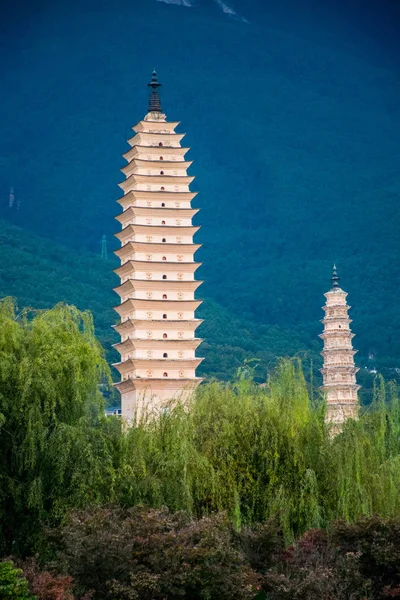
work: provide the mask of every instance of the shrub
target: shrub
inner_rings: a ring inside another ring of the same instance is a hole
[[[12,561],[4,561],[0,563],[0,596],[1,600],[36,600],[28,591],[28,582],[22,576],[22,570],[14,567]]]
[[[59,550],[61,558],[69,567],[69,572],[74,578],[79,592],[94,590],[94,598],[109,600],[146,600],[186,598],[192,600],[233,600],[252,600],[257,592],[259,578],[247,563],[236,535],[227,519],[222,514],[194,521],[185,513],[170,514],[167,510],[149,510],[137,507],[129,510],[113,509],[97,509],[90,513],[80,512],[72,514],[68,523],[60,532]]]
[[[73,578],[67,575],[53,574],[48,571],[42,571],[39,567],[36,560],[32,558],[24,561],[21,565],[24,575],[28,582],[30,590],[37,596],[38,600],[74,600],[73,587]]]
[[[310,530],[295,544],[287,549],[276,564],[270,569],[263,572],[262,584],[273,600],[290,600],[294,599],[309,600],[321,599],[330,600],[383,600],[389,598],[400,598],[400,519],[383,520],[374,517],[361,520],[354,524],[340,522],[332,524],[328,531]]]
[[[51,532],[49,539],[53,553],[52,571],[40,570],[35,561],[24,562],[23,568],[31,590],[41,600],[133,600],[255,600],[358,600],[383,600],[400,597],[400,519],[364,519],[350,525],[343,522],[334,523],[328,530],[310,529],[294,544],[285,548],[282,533],[273,520],[235,531],[225,516],[221,514],[197,520],[182,512],[172,514],[167,511],[137,507],[133,509],[112,508],[73,512],[64,526]],[[54,574],[57,567],[60,574]]]
[[[371,592],[371,597],[375,599],[386,598],[400,598],[400,518],[384,520],[374,517],[369,519],[363,519],[353,524],[347,524],[343,522],[335,523],[330,528],[331,543],[340,549],[341,554],[353,562],[355,561],[360,578],[366,581]]]

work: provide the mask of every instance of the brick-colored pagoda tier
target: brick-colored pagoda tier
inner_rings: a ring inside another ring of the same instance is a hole
[[[344,422],[349,418],[357,419],[359,406],[357,393],[360,387],[356,381],[356,374],[359,369],[355,367],[354,356],[357,351],[353,350],[352,341],[355,334],[351,332],[348,312],[350,308],[347,304],[347,293],[339,287],[339,279],[335,266],[332,279],[333,284],[331,290],[325,294],[326,303],[323,308],[325,315],[323,320],[324,330],[320,336],[324,342],[324,349],[322,353],[324,360],[324,364],[321,370],[323,377],[323,390],[325,394],[327,406],[326,421],[333,424],[333,433],[339,432]]]
[[[122,302],[114,308],[120,317],[120,323],[114,327],[121,337],[121,342],[115,345],[121,356],[121,362],[114,365],[121,375],[121,382],[115,384],[121,394],[122,416],[129,420],[140,419],[144,406],[149,410],[158,410],[175,398],[184,398],[191,394],[201,380],[196,374],[196,368],[203,359],[195,357],[195,351],[202,340],[194,336],[201,320],[195,318],[195,312],[201,302],[193,296],[202,281],[195,281],[195,273],[200,264],[195,262],[194,255],[199,246],[193,243],[193,237],[199,228],[192,225],[192,219],[198,210],[191,208],[191,202],[196,194],[190,191],[189,187],[194,178],[186,174],[191,162],[184,159],[189,149],[180,146],[184,135],[175,133],[178,122],[167,122],[161,108],[156,74],[153,73],[148,115],[133,128],[135,135],[128,141],[132,149],[123,155],[128,164],[121,170],[127,178],[120,186],[125,194],[118,201],[124,211],[116,217],[123,229],[116,235],[122,246],[115,252],[122,264],[116,271],[121,283],[115,290]]]

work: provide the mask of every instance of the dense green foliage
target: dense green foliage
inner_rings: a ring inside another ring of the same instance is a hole
[[[12,561],[4,561],[0,563],[0,598],[3,600],[35,600],[31,594],[29,593],[27,580],[22,577],[22,570],[14,568]]]
[[[232,375],[238,355],[254,356],[256,351],[282,357],[319,343],[322,294],[327,289],[332,263],[336,260],[350,300],[361,365],[374,365],[367,354],[374,353],[379,369],[400,367],[400,317],[396,302],[399,285],[399,149],[398,10],[392,0],[349,0],[345,2],[304,0],[226,0],[251,23],[229,18],[213,0],[197,0],[192,8],[148,0],[83,0],[78,3],[62,0],[56,3],[42,2],[0,7],[1,36],[7,52],[1,62],[4,93],[0,98],[0,215],[25,229],[18,246],[40,243],[31,231],[76,250],[61,272],[51,263],[43,281],[38,278],[35,292],[21,289],[42,261],[38,254],[14,254],[1,261],[3,294],[26,298],[26,303],[48,307],[53,290],[58,290],[56,300],[74,302],[92,296],[93,278],[87,270],[88,287],[83,288],[82,265],[95,265],[87,250],[99,254],[102,235],[107,234],[111,253],[121,175],[119,171],[131,127],[146,111],[146,84],[154,65],[163,84],[162,99],[169,119],[181,120],[193,164],[200,230],[195,239],[204,244],[197,257],[204,263],[197,275],[206,282],[199,293],[208,299],[203,313],[211,327],[202,332],[209,346],[204,370],[225,378]],[[92,298],[79,308],[96,307],[95,322],[108,340],[112,306],[110,265],[92,269],[100,277]],[[8,189],[15,186],[15,203],[9,208]],[[49,242],[48,255],[63,253]],[[209,299],[225,307],[218,314]]]
[[[115,485],[120,501],[128,505],[143,503],[153,506],[168,506],[174,510],[185,509],[199,516],[215,511],[226,511],[236,525],[277,518],[288,542],[309,528],[324,526],[334,519],[341,518],[351,521],[363,516],[378,514],[384,516],[398,515],[400,511],[400,421],[399,402],[396,388],[390,389],[389,398],[385,398],[385,387],[382,382],[375,391],[373,407],[362,415],[358,422],[349,422],[341,435],[332,440],[324,423],[324,407],[316,397],[311,404],[300,366],[285,360],[270,378],[265,389],[256,385],[243,373],[236,383],[225,385],[212,383],[200,388],[196,398],[188,411],[179,406],[161,418],[132,429],[123,440],[124,474]]]
[[[101,347],[94,337],[92,320],[89,313],[81,313],[72,307],[58,306],[49,311],[32,313],[28,311],[17,312],[11,300],[0,303],[0,547],[5,551],[21,549],[34,540],[42,522],[58,521],[69,507],[84,506],[106,500],[113,480],[113,469],[108,448],[110,423],[102,419],[103,399],[98,389],[100,384],[107,381],[108,371]]]
[[[104,417],[102,392],[108,390],[109,372],[100,344],[95,339],[91,314],[60,304],[48,311],[17,310],[11,298],[0,303],[0,555],[16,554],[30,587],[8,560],[0,563],[0,591],[6,590],[4,598],[28,599],[32,594],[40,600],[162,600],[252,599],[259,588],[265,590],[272,600],[325,598],[367,600],[395,597],[399,592],[399,554],[397,546],[400,509],[400,405],[396,386],[377,381],[372,405],[363,411],[358,421],[348,421],[341,434],[333,438],[324,422],[324,405],[314,388],[311,399],[298,361],[282,360],[263,387],[255,383],[252,363],[245,363],[232,383],[210,382],[200,387],[195,397],[186,405],[176,402],[156,419],[149,413],[142,422],[126,431],[116,417]],[[39,558],[19,559],[39,550]]]
[[[126,506],[145,505],[185,511],[199,517],[224,510],[235,527],[276,518],[288,543],[311,527],[325,526],[339,517],[351,522],[362,516],[378,515],[388,517],[400,514],[400,410],[397,388],[379,383],[372,406],[362,414],[358,422],[348,422],[342,434],[332,440],[324,421],[324,407],[316,391],[311,403],[300,365],[290,361],[281,362],[264,387],[254,384],[252,367],[245,364],[232,384],[213,382],[201,386],[189,406],[174,405],[156,420],[152,415],[124,433],[118,418],[104,418],[100,387],[107,388],[108,370],[99,344],[95,339],[90,315],[60,304],[50,311],[18,313],[10,299],[0,304],[0,539],[3,550],[24,552],[40,543],[43,526],[61,522],[68,509],[115,503]]]

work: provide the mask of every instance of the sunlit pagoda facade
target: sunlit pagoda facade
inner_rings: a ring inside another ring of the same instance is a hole
[[[325,315],[323,320],[324,330],[320,336],[323,340],[324,346],[322,353],[324,361],[321,371],[323,376],[323,389],[327,404],[326,421],[332,424],[332,430],[334,434],[340,431],[345,421],[350,418],[357,419],[359,407],[358,398],[358,391],[360,387],[356,381],[356,374],[359,369],[355,366],[354,357],[357,351],[353,349],[352,340],[355,334],[351,332],[350,326],[351,320],[348,314],[350,307],[347,303],[347,293],[340,288],[336,267],[334,266],[332,281],[332,288],[325,295],[326,303],[323,308]]]
[[[120,185],[124,194],[118,201],[123,211],[116,218],[121,225],[121,231],[115,235],[122,246],[115,252],[122,264],[116,271],[121,283],[115,290],[120,297],[120,303],[115,309],[121,320],[115,327],[122,340],[115,346],[122,359],[115,366],[122,379],[116,385],[121,395],[121,414],[127,421],[140,420],[144,410],[153,414],[178,398],[185,400],[202,380],[196,374],[196,369],[202,360],[194,355],[202,340],[196,337],[196,331],[201,322],[194,313],[202,302],[195,299],[195,292],[202,282],[195,280],[195,273],[201,263],[195,262],[195,253],[200,246],[192,241],[199,228],[192,225],[192,219],[198,211],[190,206],[196,193],[189,190],[194,178],[186,173],[192,163],[185,158],[189,148],[180,146],[185,134],[174,132],[179,122],[168,122],[162,110],[156,73],[153,71],[148,114],[133,128],[134,134],[128,142],[131,147],[123,156],[128,163],[122,170],[126,178]]]

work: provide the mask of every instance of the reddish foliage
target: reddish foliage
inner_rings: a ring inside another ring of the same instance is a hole
[[[60,552],[80,590],[95,589],[94,598],[104,600],[159,600],[181,598],[196,600],[215,598],[222,600],[252,600],[257,592],[259,578],[246,561],[235,534],[227,519],[222,514],[196,521],[181,513],[171,514],[164,510],[154,510],[138,507],[131,509],[100,509],[90,512],[73,514],[68,525],[62,529]]]
[[[41,571],[35,559],[31,558],[20,564],[24,574],[29,584],[30,591],[40,600],[76,600],[73,591],[73,578],[67,575],[53,574],[48,571]],[[85,600],[89,600],[88,596]]]
[[[385,520],[376,518],[361,520],[355,524],[335,523],[326,531],[314,529],[309,531],[295,544],[285,550],[281,532],[272,521],[235,532],[223,515],[215,515],[209,518],[194,520],[184,513],[171,514],[166,511],[136,507],[132,509],[111,508],[72,513],[68,524],[55,533],[52,548],[62,570],[67,568],[70,575],[54,574],[52,570],[41,570],[33,559],[20,565],[32,591],[39,600],[206,600],[217,598],[221,600],[252,600],[258,592],[261,599],[264,590],[270,600],[384,600],[400,598],[400,519]]]
[[[384,597],[393,598],[400,598],[400,586],[396,586],[394,589],[392,586],[388,586],[383,589],[383,595]]]
[[[341,522],[333,524],[328,532],[320,530],[309,530],[301,539],[282,554],[281,560],[264,574],[263,584],[273,600],[291,600],[295,598],[306,600],[322,599],[327,600],[383,600],[387,598],[400,598],[400,523],[400,519],[388,520],[370,518],[351,524]]]

